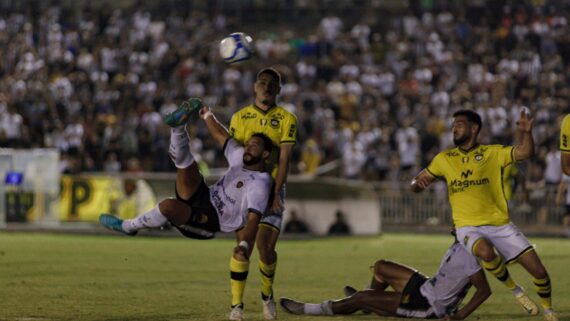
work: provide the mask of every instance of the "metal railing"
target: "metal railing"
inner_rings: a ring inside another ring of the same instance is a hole
[[[412,193],[406,185],[396,189],[389,189],[377,188],[382,212],[383,229],[401,229],[413,227],[418,227],[424,230],[436,230],[452,226],[451,210],[445,188],[431,188],[419,194]],[[555,200],[557,189],[556,185],[548,185],[539,189],[527,192],[520,190],[516,191],[509,203],[510,219],[524,230],[544,234],[553,234],[557,235],[562,233],[562,221],[565,214],[565,206],[556,204]]]

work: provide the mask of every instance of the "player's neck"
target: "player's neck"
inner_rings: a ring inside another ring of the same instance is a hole
[[[256,100],[255,102],[255,106],[260,109],[264,111],[267,111],[273,107],[276,106],[276,102],[275,102],[271,104],[264,104],[263,102]]]
[[[264,166],[261,162],[261,164],[257,164],[247,165],[244,164],[243,168],[248,169],[246,170],[257,171],[262,172],[264,170]]]
[[[468,152],[477,147],[478,145],[479,144],[475,141],[469,141],[471,142],[466,142],[465,144],[458,146],[460,150],[465,151],[463,152]]]

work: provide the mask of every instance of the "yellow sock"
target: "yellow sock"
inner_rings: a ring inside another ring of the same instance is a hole
[[[492,261],[488,262],[482,260],[481,262],[483,267],[489,272],[491,273],[509,289],[514,290],[516,286],[509,273],[503,261],[500,256],[496,256]]]
[[[238,261],[232,256],[230,260],[230,278],[232,300],[231,301],[232,307],[243,303],[243,295],[245,287],[248,274],[249,265],[249,261]]]
[[[552,309],[551,292],[551,284],[549,276],[544,277],[546,278],[540,279],[533,279],[534,287],[540,298],[540,302],[544,309]]]
[[[259,259],[259,264],[261,279],[262,286],[261,290],[262,294],[262,298],[265,300],[269,298],[273,293],[272,288],[276,267],[277,261],[272,264],[268,265],[263,262]]]

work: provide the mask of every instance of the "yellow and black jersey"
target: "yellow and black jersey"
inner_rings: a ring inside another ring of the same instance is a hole
[[[230,124],[230,135],[242,145],[255,133],[262,133],[268,136],[272,141],[275,146],[275,151],[271,158],[273,164],[272,175],[275,178],[277,170],[279,145],[284,144],[295,144],[297,132],[297,120],[295,115],[280,106],[276,106],[264,111],[253,104],[251,104],[238,111],[232,116]]]
[[[569,114],[564,117],[564,118],[561,125],[560,134],[560,150],[561,152],[570,153],[570,140],[569,142],[570,136],[570,114]]]
[[[426,169],[429,174],[436,178],[444,178],[447,184],[449,200],[452,210],[453,221],[456,227],[490,225],[499,226],[509,223],[509,217],[503,177],[505,168],[514,161],[514,146],[490,145],[479,145],[468,151],[464,151],[456,147],[442,152],[435,156],[431,163]]]

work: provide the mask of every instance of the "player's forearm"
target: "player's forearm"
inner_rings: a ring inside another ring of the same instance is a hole
[[[516,146],[515,155],[516,160],[519,161],[525,160],[534,155],[534,141],[532,136],[532,132],[528,131],[530,132],[522,132],[521,139],[520,138],[521,142]]]
[[[566,175],[570,176],[570,153],[562,152],[561,155],[561,166],[562,170]]]
[[[482,304],[491,294],[490,288],[478,288],[476,292],[468,303],[455,314],[453,319],[461,320],[466,318]]]
[[[425,169],[423,169],[410,183],[410,188],[413,192],[417,193],[421,192],[431,184],[431,183],[434,179],[427,173]]]
[[[275,183],[274,187],[275,195],[279,195],[279,192],[283,186],[286,182],[288,174],[289,166],[289,161],[283,161],[283,163],[280,157],[277,174],[275,178]]]
[[[280,150],[278,164],[278,169],[277,174],[275,178],[275,191],[277,195],[285,183],[288,175],[289,167],[292,151],[293,145],[281,145]]]
[[[205,116],[204,121],[208,130],[210,134],[219,145],[223,146],[224,144],[230,136],[228,131],[216,118],[213,114]]]

